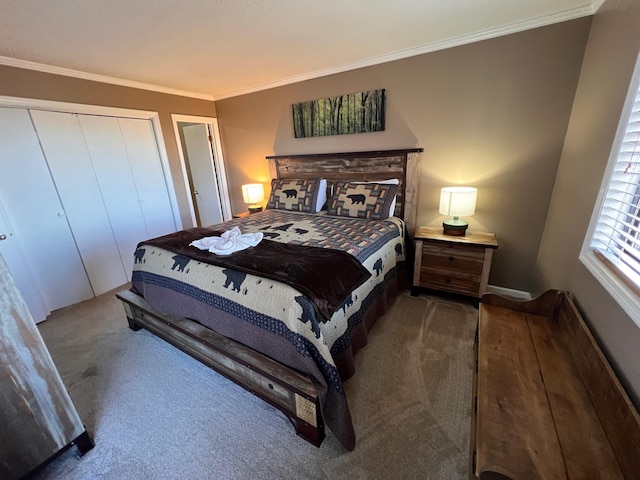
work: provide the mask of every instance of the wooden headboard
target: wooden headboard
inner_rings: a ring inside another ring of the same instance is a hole
[[[272,178],[284,179],[289,178],[326,178],[329,187],[334,182],[339,180],[352,181],[370,181],[397,178],[399,182],[399,190],[397,196],[395,215],[405,221],[409,233],[413,235],[416,225],[418,192],[420,177],[420,154],[424,149],[414,149],[318,154],[282,155],[265,157],[269,160],[270,174]]]

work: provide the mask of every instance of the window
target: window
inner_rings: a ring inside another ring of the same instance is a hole
[[[640,93],[637,66],[619,126],[606,173],[589,231],[583,247],[580,259],[633,319],[640,327]]]

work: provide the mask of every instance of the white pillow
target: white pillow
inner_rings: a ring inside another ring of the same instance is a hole
[[[369,183],[390,184],[399,185],[399,179],[395,178],[391,178],[393,179],[381,180],[370,181],[356,182],[350,182],[353,183],[362,183],[364,184]],[[389,214],[389,218],[390,217],[394,216],[396,204],[396,199],[395,196],[390,206]]]
[[[320,179],[319,191],[317,196],[317,200],[316,204],[315,213],[320,212],[327,200],[327,179]]]

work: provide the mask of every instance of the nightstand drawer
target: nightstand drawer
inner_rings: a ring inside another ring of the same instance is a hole
[[[480,275],[483,267],[485,253],[483,248],[468,246],[464,246],[453,248],[424,244],[422,250],[422,258],[421,265],[424,267],[435,267],[443,269],[463,272]]]
[[[466,274],[459,272],[425,267],[420,268],[419,285],[426,288],[464,294],[474,296],[479,296],[481,275]]]

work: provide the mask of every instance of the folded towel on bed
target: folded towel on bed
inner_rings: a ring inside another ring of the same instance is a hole
[[[201,250],[206,250],[217,255],[228,255],[257,245],[263,238],[262,232],[242,234],[238,226],[226,231],[220,236],[204,237],[189,244]]]

